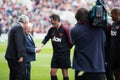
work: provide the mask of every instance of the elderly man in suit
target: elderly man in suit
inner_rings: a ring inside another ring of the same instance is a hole
[[[25,29],[25,33],[26,45],[26,80],[30,80],[31,64],[30,62],[33,61],[35,61],[35,53],[38,52],[39,52],[39,48],[37,48],[36,49],[35,44],[30,33],[31,33],[32,29],[32,24],[30,23],[28,23],[28,28]]]
[[[6,51],[5,57],[8,63],[8,66],[10,70],[9,80],[26,80],[26,68],[25,64],[26,58],[26,54],[25,41],[26,43],[25,39],[24,30],[25,29],[28,27],[29,19],[26,15],[23,15],[19,16],[17,24],[12,27],[9,33],[8,38],[8,43]]]

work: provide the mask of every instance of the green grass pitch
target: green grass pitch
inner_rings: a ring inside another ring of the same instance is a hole
[[[31,72],[31,80],[50,80],[50,65],[52,54],[52,49],[50,41],[49,41],[43,48],[41,52],[40,53],[36,53],[36,61],[32,62],[31,65],[32,65]],[[0,80],[9,80],[9,70],[8,65],[4,57],[6,49],[7,43],[6,41],[3,43],[0,42]],[[74,71],[73,69],[69,69],[69,76],[70,80],[74,80]],[[63,79],[61,70],[59,68],[57,75],[58,75],[58,79],[61,80]],[[40,44],[41,40],[35,40],[35,41],[36,46],[40,46],[38,45]],[[71,55],[71,60],[72,58],[72,54]],[[72,51],[71,53],[73,53],[73,49]]]

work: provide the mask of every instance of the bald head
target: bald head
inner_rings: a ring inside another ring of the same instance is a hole
[[[33,24],[29,23],[28,22],[28,26],[25,30],[26,35],[27,34],[30,34],[32,30],[33,26]]]

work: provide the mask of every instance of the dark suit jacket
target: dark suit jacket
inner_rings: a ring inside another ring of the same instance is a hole
[[[19,23],[17,24],[13,27],[11,29],[8,35],[8,43],[5,56],[6,59],[18,60],[19,58],[24,57],[25,59],[26,55],[25,42],[25,35],[23,29],[23,28]]]
[[[31,36],[30,35],[30,39],[26,33],[25,37],[26,35],[26,62],[35,61],[35,45],[33,40]]]

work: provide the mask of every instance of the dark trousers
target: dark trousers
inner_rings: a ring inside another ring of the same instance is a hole
[[[15,60],[7,60],[8,62],[9,70],[10,68],[9,80],[26,80],[26,70],[25,63],[23,62],[18,62]]]
[[[105,66],[106,72],[106,76],[107,80],[114,80],[113,75],[112,68],[111,70],[111,66],[112,65],[108,64]]]
[[[30,80],[31,67],[31,63],[30,62],[26,62],[26,80]]]
[[[104,80],[104,73],[91,72],[86,72],[82,74],[84,75],[78,76],[79,72],[79,70],[75,70],[75,80]]]

